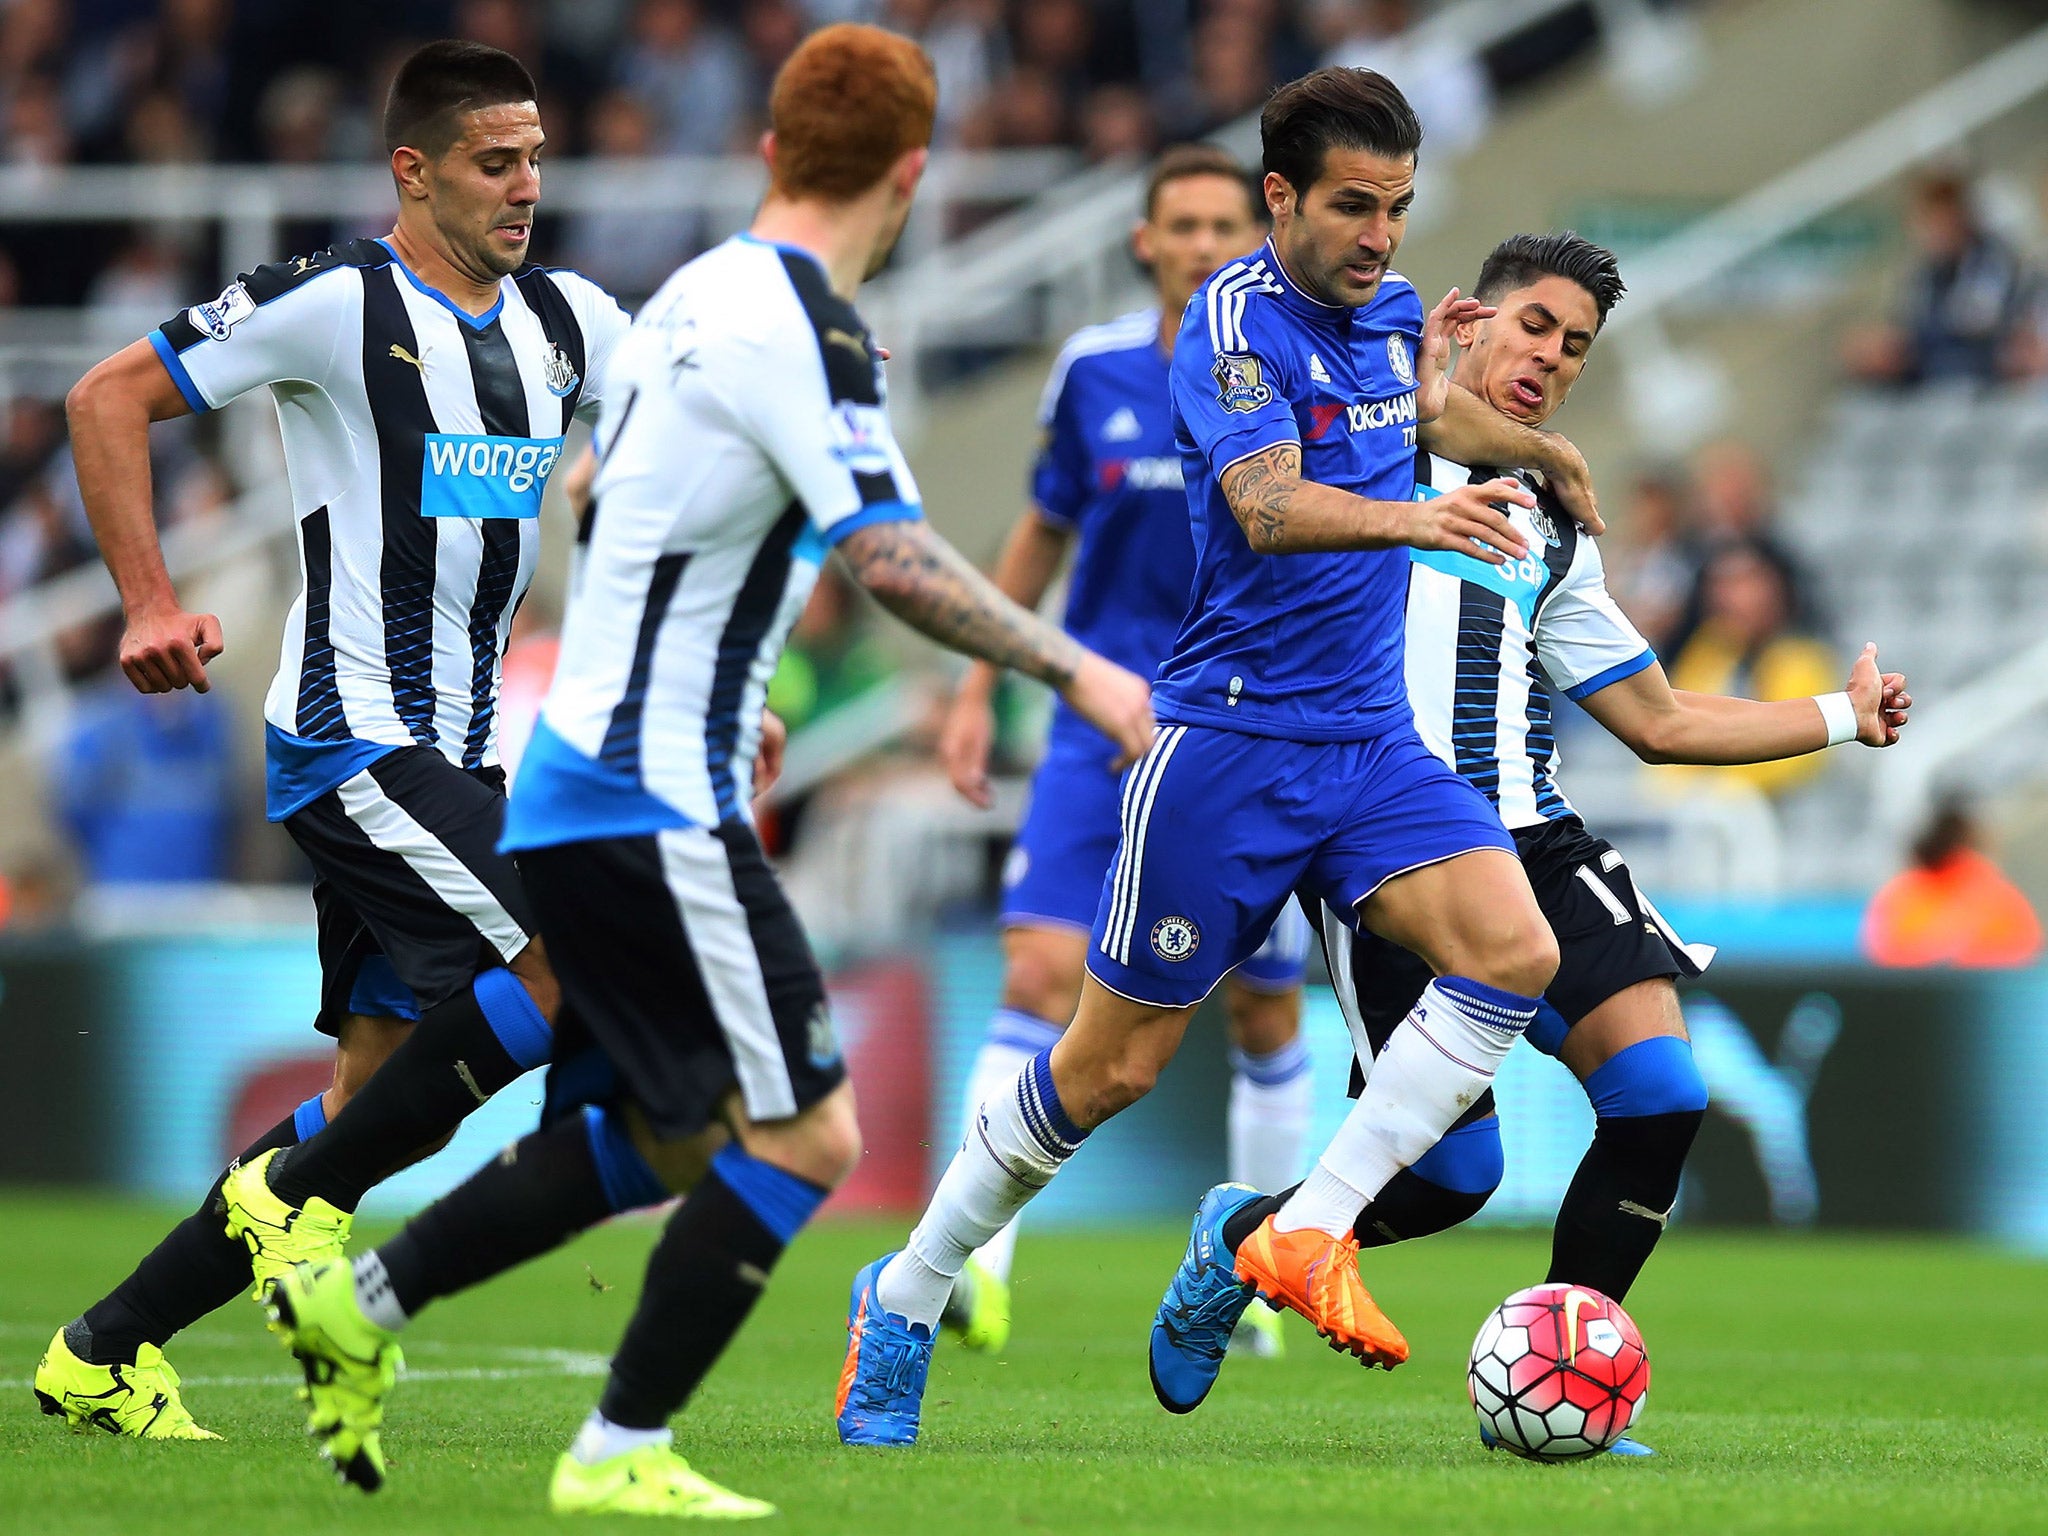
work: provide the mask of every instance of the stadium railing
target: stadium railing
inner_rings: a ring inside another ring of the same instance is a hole
[[[220,229],[218,285],[225,287],[239,273],[284,255],[285,225],[294,220],[334,220],[381,232],[393,207],[389,173],[383,166],[16,167],[0,170],[0,224],[140,224],[186,232],[212,225]],[[763,169],[751,156],[549,162],[541,214],[545,220],[617,212],[700,216],[706,240],[717,240],[744,226],[766,185]],[[1073,178],[1080,156],[1066,148],[943,152],[934,155],[900,249],[912,263],[943,247],[965,217],[1012,206]],[[7,392],[58,396],[117,339],[100,334],[88,309],[38,308],[0,314],[0,383]]]

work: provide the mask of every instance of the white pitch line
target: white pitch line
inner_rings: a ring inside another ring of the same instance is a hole
[[[599,1357],[560,1352],[560,1357],[540,1365],[506,1367],[434,1368],[401,1371],[401,1382],[426,1383],[457,1381],[497,1381],[557,1376],[586,1378],[605,1375],[609,1363]],[[184,1387],[233,1388],[274,1388],[295,1386],[301,1378],[283,1373],[267,1375],[194,1375],[181,1378]],[[31,1378],[0,1378],[0,1390],[27,1389],[33,1385]]]

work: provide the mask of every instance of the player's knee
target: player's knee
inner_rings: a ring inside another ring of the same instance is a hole
[[[1555,977],[1560,958],[1557,942],[1548,925],[1539,919],[1531,923],[1520,924],[1485,948],[1485,963],[1473,978],[1525,997],[1540,997]]]
[[[1708,1102],[1708,1089],[1687,1040],[1673,1036],[1656,1036],[1625,1047],[1585,1077],[1584,1088],[1601,1122],[1657,1116],[1703,1114]]]
[[[820,1103],[813,1114],[808,1116],[803,1139],[804,1167],[791,1170],[826,1189],[834,1189],[850,1177],[860,1163],[864,1150],[862,1136],[851,1095],[835,1094]]]
[[[1301,1012],[1301,995],[1298,989],[1276,992],[1262,991],[1233,982],[1227,992],[1231,1042],[1240,1050],[1252,1055],[1268,1055],[1290,1044],[1300,1034]]]
[[[1073,969],[1035,946],[1015,945],[1007,955],[1000,1005],[1033,1016],[1063,1030],[1072,1018],[1080,990],[1080,977]]]
[[[560,988],[540,939],[536,936],[508,964],[508,968],[523,987],[546,1022],[551,1026],[558,1017],[561,999]]]

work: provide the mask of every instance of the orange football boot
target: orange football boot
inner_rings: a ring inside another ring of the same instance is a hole
[[[1354,1355],[1367,1365],[1390,1369],[1408,1359],[1409,1348],[1403,1336],[1378,1308],[1358,1275],[1359,1243],[1350,1233],[1338,1238],[1311,1227],[1276,1233],[1271,1215],[1237,1249],[1234,1271],[1240,1280],[1253,1286],[1262,1298],[1286,1307],[1307,1318],[1334,1349]]]

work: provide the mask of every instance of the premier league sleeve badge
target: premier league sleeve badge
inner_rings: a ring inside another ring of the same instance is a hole
[[[1273,399],[1271,387],[1264,381],[1261,361],[1257,356],[1247,353],[1220,353],[1211,368],[1218,385],[1218,400],[1225,412],[1246,413],[1262,408]]]

